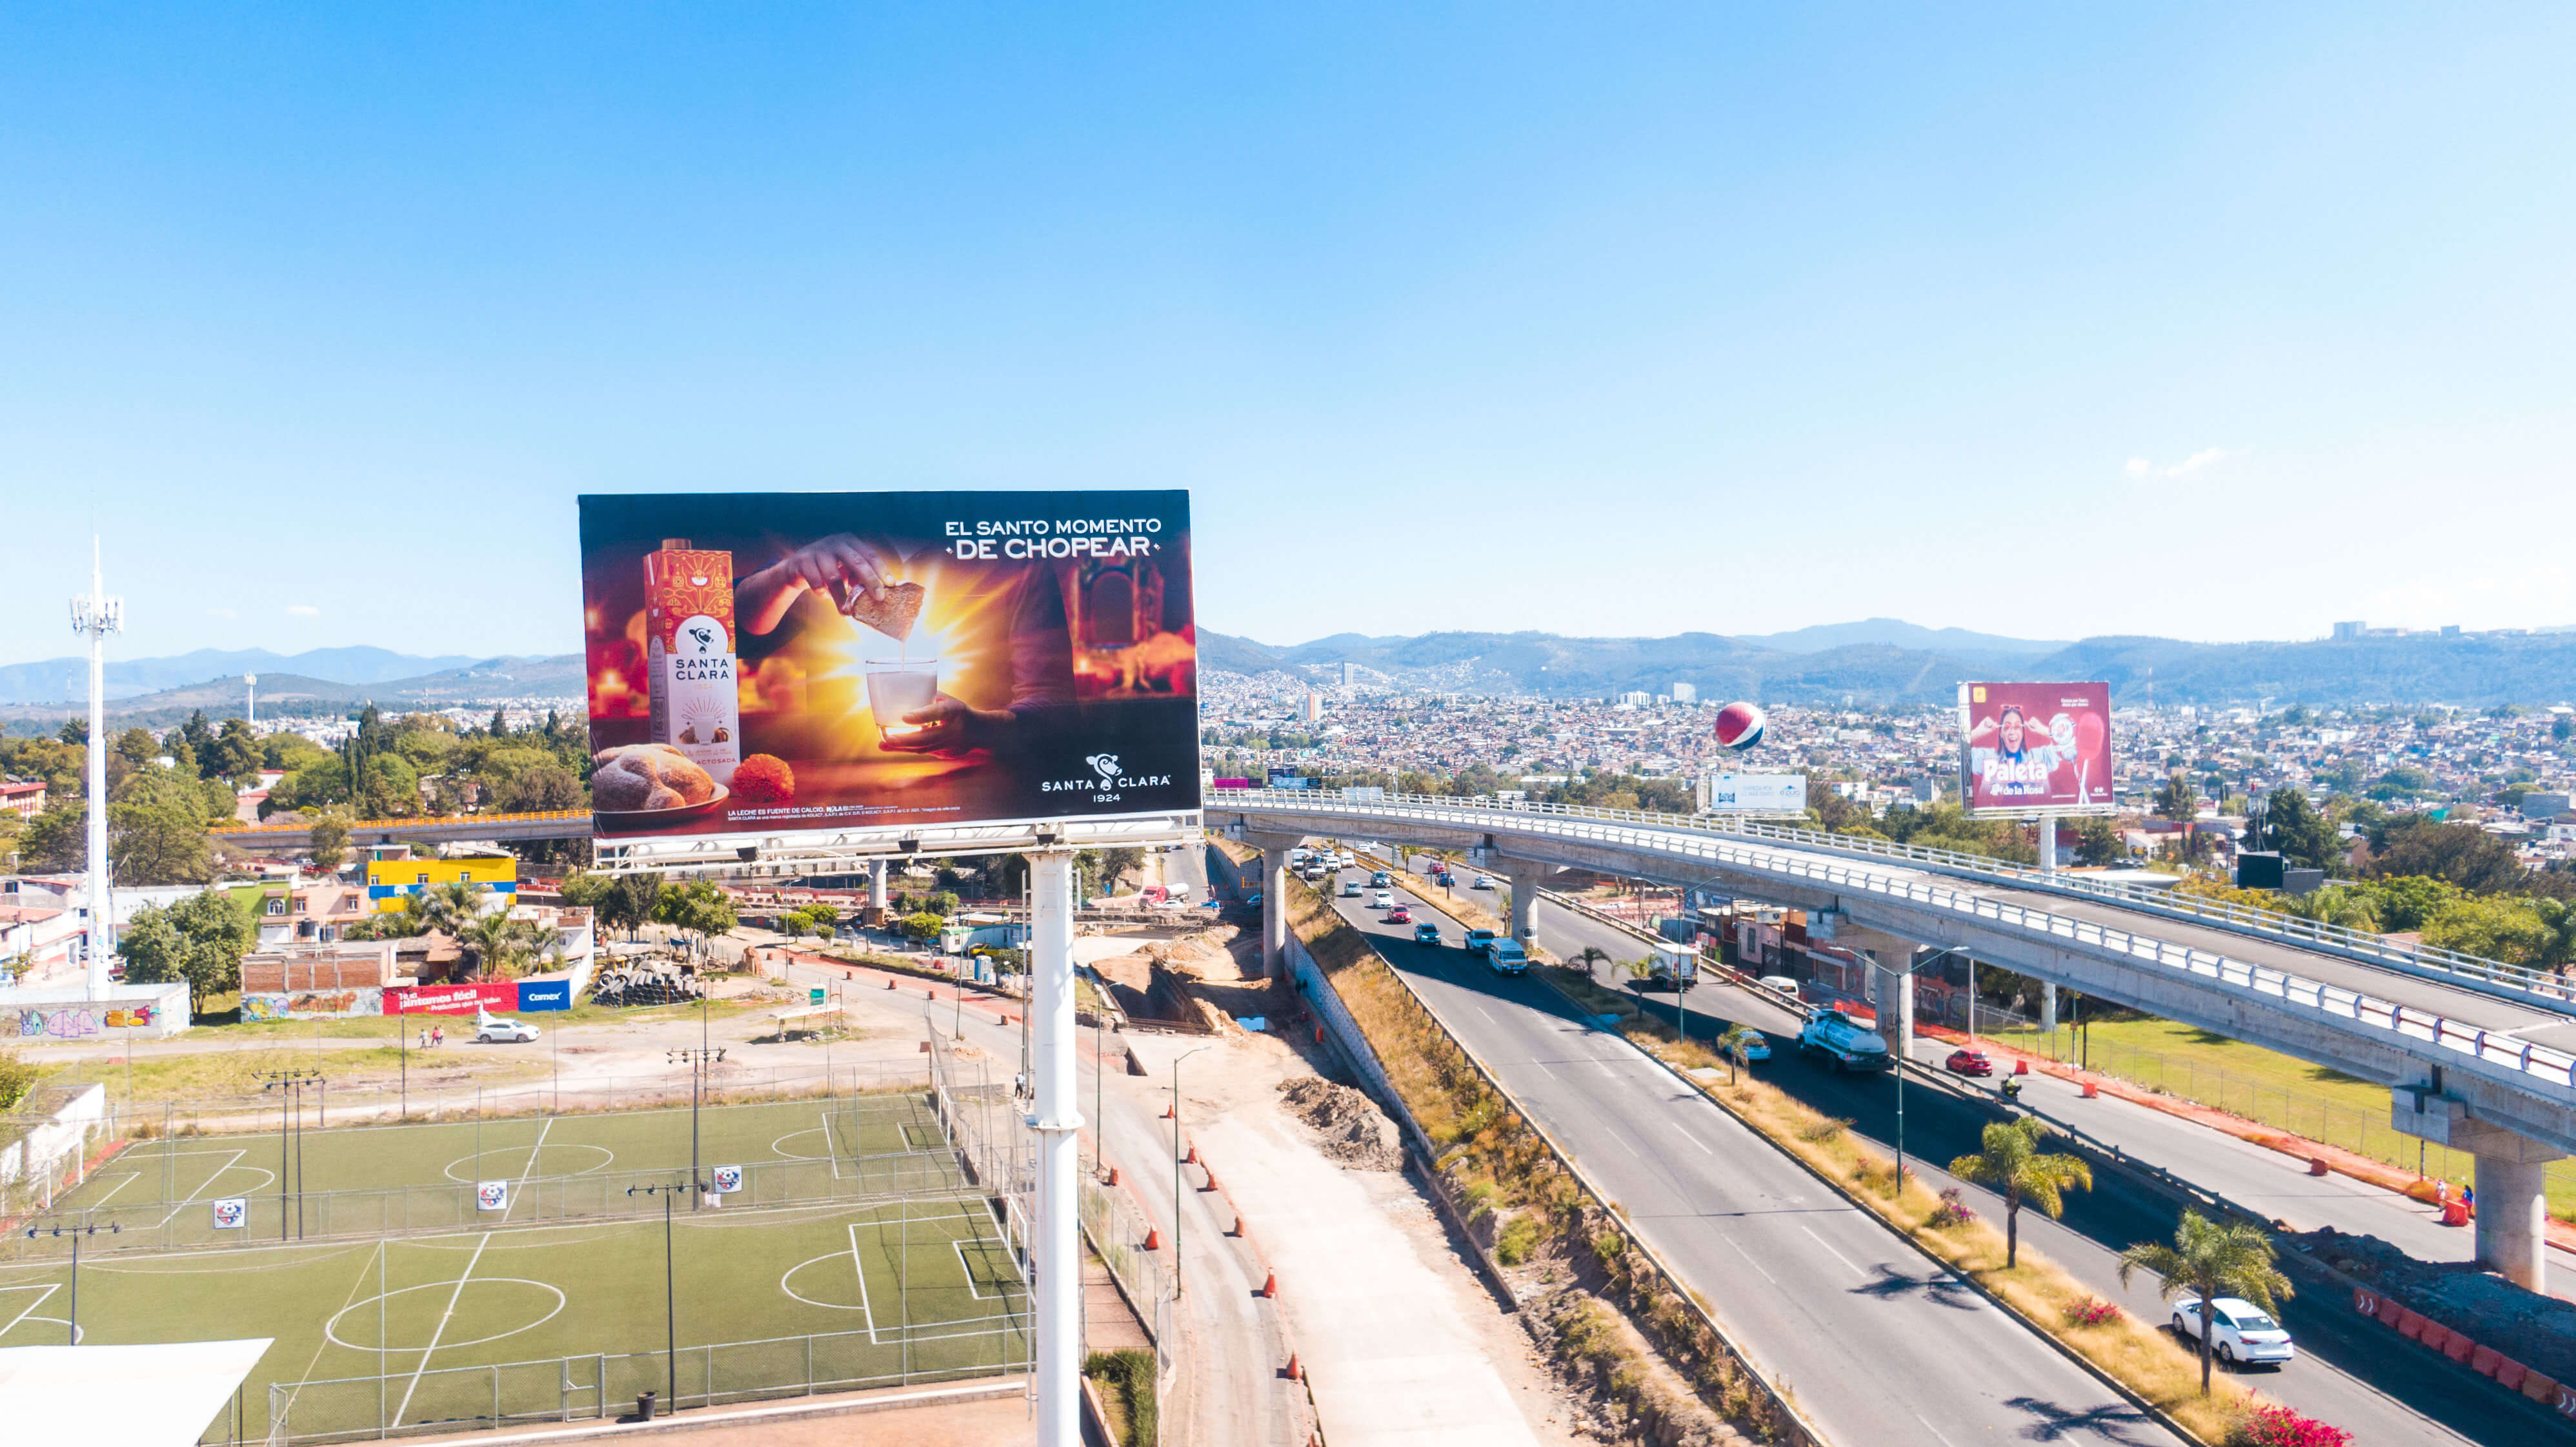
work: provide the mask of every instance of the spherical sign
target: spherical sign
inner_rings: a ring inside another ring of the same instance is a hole
[[[1750,749],[1762,741],[1767,725],[1767,718],[1759,707],[1749,702],[1738,701],[1729,704],[1719,711],[1713,732],[1717,742],[1725,749],[1740,751]]]

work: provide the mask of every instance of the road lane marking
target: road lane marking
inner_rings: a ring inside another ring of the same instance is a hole
[[[1767,1271],[1756,1258],[1731,1236],[1722,1238],[1734,1249],[1766,1280],[1776,1286],[1780,1284],[1777,1278]]]
[[[1836,1259],[1848,1267],[1857,1275],[1865,1279],[1869,1276],[1868,1272],[1833,1247],[1820,1235],[1811,1228],[1802,1224],[1800,1229]]]
[[[1681,1138],[1687,1141],[1708,1154],[1715,1156],[1714,1149],[1700,1141],[1694,1136],[1685,1131],[1679,1133]]]
[[[1927,1432],[1947,1447],[1956,1447],[1951,1441],[1918,1412],[1914,1412],[1909,1406],[1909,1413],[1915,1416]]]

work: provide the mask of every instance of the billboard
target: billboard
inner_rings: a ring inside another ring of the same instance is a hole
[[[1962,731],[1963,797],[1971,814],[2009,814],[2109,812],[2113,807],[2109,687],[2104,681],[2065,683],[1962,683],[1959,689],[1959,720]]]
[[[595,836],[603,841],[1039,820],[1172,812],[1200,806],[1188,499],[1185,492],[584,495],[580,513]]]
[[[492,1011],[510,1011],[519,1008],[518,984],[514,980],[407,987],[387,987],[382,991],[385,1015],[466,1015]]]
[[[1700,781],[1698,805],[1703,813],[1766,813],[1803,814],[1806,810],[1807,777],[1802,774],[1753,774],[1711,773]]]

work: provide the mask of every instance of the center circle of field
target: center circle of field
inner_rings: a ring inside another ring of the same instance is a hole
[[[465,1184],[497,1179],[526,1179],[576,1176],[604,1170],[614,1163],[614,1152],[601,1146],[571,1143],[545,1143],[532,1150],[526,1147],[492,1147],[478,1154],[461,1157],[445,1166],[444,1173],[449,1179]],[[484,1161],[494,1161],[499,1168],[489,1175],[480,1172]],[[586,1157],[575,1152],[595,1155],[598,1159],[574,1169],[574,1163]],[[563,1164],[561,1169],[552,1168],[558,1160]]]
[[[336,1345],[366,1353],[380,1350],[376,1344],[354,1342],[340,1336],[337,1329],[343,1319],[377,1309],[379,1303],[415,1293],[432,1292],[451,1293],[452,1313],[469,1321],[479,1316],[519,1317],[520,1324],[485,1335],[473,1337],[437,1336],[438,1349],[469,1347],[501,1340],[539,1327],[566,1309],[565,1292],[547,1283],[524,1278],[476,1277],[462,1283],[436,1282],[398,1288],[379,1296],[364,1297],[331,1316],[325,1325],[326,1338]],[[391,1343],[382,1350],[401,1352],[427,1351],[430,1341]],[[552,1306],[537,1314],[544,1300],[534,1292],[552,1296]],[[449,1317],[451,1309],[441,1308],[440,1319]],[[521,1303],[516,1309],[504,1304],[515,1300]]]
[[[780,1289],[793,1299],[820,1308],[842,1310],[868,1310],[864,1299],[849,1301],[820,1300],[797,1291],[790,1283],[800,1274],[813,1267],[834,1262],[842,1263],[842,1270],[847,1274],[843,1279],[856,1294],[860,1289],[852,1251],[845,1250],[809,1259],[787,1269],[780,1278]]]
[[[771,1143],[769,1148],[773,1155],[785,1159],[822,1162],[835,1159],[829,1148],[829,1133],[822,1127],[817,1126],[780,1136]],[[815,1143],[826,1145],[826,1153],[819,1155],[787,1149],[786,1142],[801,1140],[806,1137],[816,1137]]]

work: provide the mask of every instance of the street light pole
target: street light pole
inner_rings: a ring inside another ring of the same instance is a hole
[[[711,1050],[703,1047],[666,1051],[666,1057],[672,1063],[686,1063],[692,1068],[692,1145],[691,1182],[702,1182],[700,1116],[701,1085],[708,1069],[713,1063],[720,1063],[726,1053],[722,1047]],[[697,1209],[697,1204],[693,1199],[693,1209]]]
[[[1891,1050],[1896,1080],[1896,1171],[1894,1191],[1900,1198],[1905,1171],[1905,1069],[1908,1063],[1900,1050]],[[1912,975],[1950,955],[1964,953],[1964,947],[1953,946],[1944,948],[1909,966],[1901,975],[1909,989]],[[1971,960],[1971,978],[1973,983],[1973,960]]]
[[[82,1225],[29,1226],[24,1234],[32,1240],[41,1234],[57,1237],[69,1235],[72,1241],[69,1286],[69,1304],[67,1312],[67,1344],[77,1346],[79,1342],[78,1313],[78,1286],[81,1239],[105,1228],[112,1234],[121,1233],[121,1223],[112,1223],[103,1228],[92,1221]]]
[[[1174,1127],[1173,1162],[1175,1228],[1174,1237],[1174,1296],[1176,1300],[1182,1295],[1182,1259],[1183,1185],[1181,1168],[1183,1163],[1180,1076],[1180,1064],[1189,1058],[1214,1046],[1201,1046],[1184,1053],[1173,1061],[1172,1108]]]
[[[300,1103],[303,1090],[321,1087],[323,1078],[321,1070],[310,1068],[255,1073],[264,1092],[281,1091],[280,1240],[288,1240],[287,1201],[287,1182],[291,1166],[295,1181],[296,1235],[302,1235],[302,1174],[300,1168]]]

